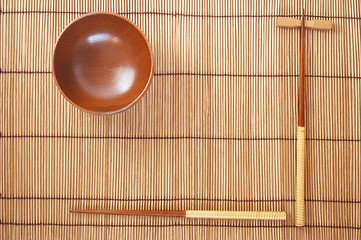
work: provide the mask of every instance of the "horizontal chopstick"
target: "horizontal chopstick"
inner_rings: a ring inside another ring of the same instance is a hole
[[[97,209],[81,209],[79,210],[70,210],[71,213],[99,214],[114,215],[121,215],[144,216],[154,216],[175,217],[198,218],[228,219],[242,219],[265,220],[286,220],[286,213],[282,211],[200,211],[196,210],[178,211],[165,211],[143,210],[119,210]]]

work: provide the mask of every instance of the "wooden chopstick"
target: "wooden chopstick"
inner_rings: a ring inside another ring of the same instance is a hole
[[[304,213],[305,203],[304,199],[305,191],[305,122],[305,27],[314,30],[332,30],[333,26],[332,21],[328,20],[313,20],[305,21],[305,12],[303,8],[302,15],[302,19],[284,18],[277,18],[276,23],[278,27],[285,28],[296,28],[301,27],[300,48],[300,71],[299,75],[298,98],[298,116],[297,139],[297,148],[296,171],[296,190],[295,195],[296,199],[295,210],[296,213],[295,218],[296,222],[296,226],[305,226],[305,217]]]
[[[305,14],[303,8],[302,14],[301,29],[300,52],[300,72],[299,76],[298,101],[298,118],[297,141],[297,148],[296,171],[296,193],[295,195],[296,199],[295,210],[296,214],[295,218],[296,226],[304,226],[305,222],[304,213],[304,191],[305,180],[304,182],[305,174]]]
[[[152,216],[175,217],[198,218],[228,219],[241,219],[264,220],[286,220],[286,213],[281,211],[218,211],[199,211],[195,210],[179,211],[161,211],[139,210],[120,210],[98,209],[79,209],[77,210],[70,210],[71,213],[97,214],[116,215],[146,216]]]

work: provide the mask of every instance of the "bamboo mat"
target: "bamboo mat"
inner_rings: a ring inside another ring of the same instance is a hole
[[[197,1],[189,0],[156,1],[26,0],[5,0],[0,2],[0,89],[1,95],[0,136],[0,185],[1,239],[277,239],[361,239],[361,63],[360,59],[361,5],[360,0],[342,1],[293,1],[289,0],[255,1]],[[155,74],[151,87],[143,99],[128,111],[108,117],[86,114],[76,109],[64,99],[56,88],[51,72],[52,53],[57,37],[69,22],[90,11],[107,11],[119,13],[136,23],[149,39],[155,58]],[[306,228],[295,228],[294,209],[295,156],[297,119],[297,89],[299,65],[299,30],[276,29],[276,16],[300,17],[301,6],[305,6],[307,17],[331,19],[336,26],[332,32],[306,31],[306,140]],[[69,208],[147,209],[148,210],[284,210],[287,214],[287,221],[193,220],[178,218],[101,216],[68,214]]]

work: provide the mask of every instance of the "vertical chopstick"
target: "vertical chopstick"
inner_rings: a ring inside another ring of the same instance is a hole
[[[304,199],[305,191],[305,130],[305,28],[308,28],[312,30],[332,30],[333,26],[332,21],[328,20],[313,20],[305,21],[305,14],[303,8],[302,16],[301,20],[290,18],[281,17],[277,19],[276,26],[283,28],[297,28],[301,27],[300,52],[300,68],[298,92],[298,117],[297,140],[296,174],[296,190],[295,195],[296,199],[295,210],[296,214],[295,218],[296,222],[296,226],[305,226],[305,217],[304,213],[305,203]]]
[[[298,100],[298,118],[297,141],[297,148],[296,171],[296,199],[295,210],[296,214],[295,218],[296,222],[296,226],[305,226],[304,209],[304,204],[305,167],[305,19],[304,8],[302,13],[301,30],[300,53],[300,66]]]

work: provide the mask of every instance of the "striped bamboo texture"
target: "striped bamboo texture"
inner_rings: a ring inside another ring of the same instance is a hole
[[[156,1],[110,0],[106,1],[74,0],[1,0],[0,5],[0,209],[0,239],[242,239],[361,239],[361,233],[361,47],[361,4],[359,0],[341,1],[291,1],[185,0]],[[154,81],[144,98],[131,109],[123,113],[108,117],[86,114],[72,107],[57,90],[51,72],[52,51],[58,35],[72,20],[90,11],[107,11],[119,13],[136,23],[146,35],[154,52],[155,64]],[[305,228],[295,228],[295,167],[297,120],[297,93],[299,66],[299,31],[276,28],[276,17],[283,16],[299,18],[303,6],[306,10],[306,18],[332,20],[335,26],[332,32],[306,31],[306,123]],[[69,214],[71,208],[95,208],[151,210],[287,211],[287,221],[225,220],[88,215]]]

